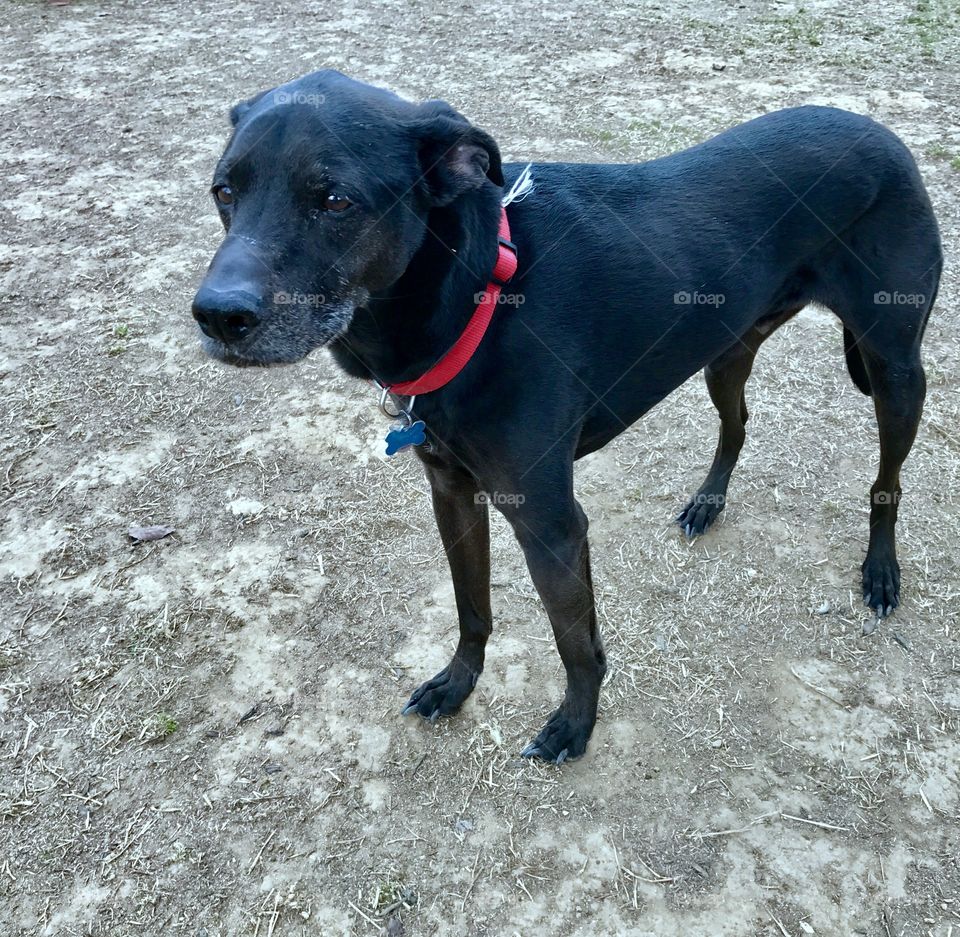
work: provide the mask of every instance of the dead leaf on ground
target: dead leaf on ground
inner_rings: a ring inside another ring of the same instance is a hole
[[[131,525],[128,529],[128,534],[131,539],[137,542],[148,542],[162,539],[175,532],[175,528],[165,525],[157,525],[145,526]]]

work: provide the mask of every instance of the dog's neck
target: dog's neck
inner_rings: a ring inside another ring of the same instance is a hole
[[[357,309],[348,331],[329,347],[336,361],[350,375],[392,384],[417,378],[428,370],[457,341],[477,306],[477,293],[485,289],[498,256],[499,190],[486,185],[442,209],[435,209],[428,215],[426,236],[402,277],[387,290],[372,295],[364,306]]]

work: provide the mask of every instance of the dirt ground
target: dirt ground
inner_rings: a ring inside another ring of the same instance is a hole
[[[856,16],[846,1],[510,4],[127,2],[7,3],[0,9],[2,388],[0,595],[0,935],[559,935],[960,935],[960,559],[960,324],[955,256],[960,245],[960,5],[955,0],[885,1]],[[752,412],[747,444],[720,527],[688,545],[670,520],[706,471],[715,446],[716,415],[698,378],[579,469],[577,491],[590,517],[597,598],[611,666],[588,756],[560,769],[517,758],[562,694],[562,676],[548,624],[506,525],[494,522],[496,631],[480,686],[459,716],[432,727],[398,716],[408,692],[446,663],[457,633],[451,585],[415,458],[382,459],[383,422],[369,388],[340,376],[324,352],[293,368],[240,373],[201,357],[188,304],[220,233],[206,190],[234,100],[324,65],[418,98],[444,97],[495,135],[508,159],[637,160],[667,153],[762,112],[803,102],[830,103],[872,115],[898,131],[918,156],[942,225],[948,265],[925,345],[929,401],[905,477],[899,531],[904,605],[873,632],[857,586],[877,451],[871,402],[851,386],[833,316],[808,309],[765,347],[747,392]],[[133,547],[130,523],[172,524],[175,535]]]

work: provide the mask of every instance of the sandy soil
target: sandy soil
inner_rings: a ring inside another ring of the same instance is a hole
[[[726,3],[427,5],[87,2],[8,2],[0,11],[2,384],[0,594],[0,933],[31,935],[578,935],[960,935],[960,732],[958,278],[951,259],[926,341],[929,403],[905,477],[900,529],[904,606],[867,637],[857,586],[877,451],[872,407],[845,375],[837,323],[808,310],[766,347],[748,391],[753,420],[723,524],[689,546],[670,519],[704,474],[715,445],[716,417],[697,379],[579,470],[578,492],[591,518],[595,577],[611,668],[588,757],[561,769],[522,763],[517,756],[561,693],[562,676],[545,617],[507,529],[495,524],[495,634],[485,675],[461,716],[431,727],[398,717],[407,692],[445,663],[457,632],[451,587],[416,460],[380,458],[383,423],[368,389],[339,376],[324,353],[293,369],[251,373],[224,369],[200,356],[187,305],[220,233],[205,191],[233,100],[325,64],[418,98],[445,97],[494,134],[509,158],[624,160],[664,154],[766,110],[807,101],[866,112],[895,128],[917,153],[942,223],[948,259],[957,255],[960,196],[960,8],[955,0],[886,1],[857,16],[848,2]],[[128,543],[129,523],[170,523],[178,532],[150,545]]]

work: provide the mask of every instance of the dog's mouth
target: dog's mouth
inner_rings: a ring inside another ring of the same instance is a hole
[[[329,305],[306,311],[299,315],[291,315],[288,309],[275,309],[246,336],[229,341],[200,332],[201,347],[207,355],[225,364],[236,367],[270,367],[293,364],[304,359],[313,351],[329,344],[344,334],[350,326],[355,310],[365,296],[357,296]]]
[[[217,340],[201,335],[201,347],[206,355],[224,364],[241,368],[269,368],[292,364],[303,359],[306,354],[293,358],[266,357],[262,355],[242,352],[233,347]]]

